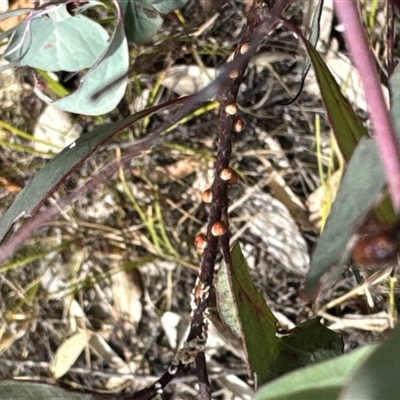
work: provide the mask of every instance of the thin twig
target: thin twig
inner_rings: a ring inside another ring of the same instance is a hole
[[[197,356],[195,361],[196,367],[196,374],[198,379],[199,389],[199,393],[201,400],[211,400],[211,395],[210,384],[209,380],[208,375],[206,360],[204,352],[200,352]]]

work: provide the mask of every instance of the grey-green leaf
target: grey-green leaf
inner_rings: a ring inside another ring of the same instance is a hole
[[[99,63],[90,70],[80,87],[72,94],[50,104],[62,110],[74,113],[90,115],[100,115],[111,111],[116,107],[124,95],[127,82],[127,75],[129,67],[129,53],[128,46],[124,31],[122,21],[117,26],[109,47]],[[101,95],[95,98],[93,96],[101,92]]]
[[[343,386],[361,363],[375,350],[376,346],[366,346],[352,352],[352,353],[341,356],[303,368],[287,374],[280,378],[273,381],[259,389],[251,400],[306,400],[337,399],[340,391]],[[353,397],[353,399],[365,399],[362,397]]]
[[[374,139],[368,138],[362,138],[356,148],[344,174],[336,197],[326,223],[325,228],[318,242],[311,259],[310,268],[305,285],[305,294],[312,295],[318,288],[322,288],[333,283],[339,276],[348,257],[349,251],[348,245],[357,225],[376,202],[385,185],[385,178]]]
[[[241,339],[241,329],[239,321],[238,312],[234,299],[232,291],[231,283],[231,279],[228,275],[227,267],[223,260],[217,272],[217,276],[215,281],[216,299],[217,306],[219,315],[222,321],[226,327],[230,330],[232,334]]]
[[[120,3],[124,18],[125,32],[129,43],[133,43],[139,45],[145,42],[157,33],[161,26],[163,21],[156,10],[152,6],[150,2],[146,0],[139,0],[135,1],[123,1]]]
[[[310,295],[320,288],[331,284],[339,275],[348,256],[351,244],[350,240],[357,226],[378,199],[378,198],[386,184],[386,181],[374,139],[364,138],[358,144],[351,158],[342,181],[337,195],[326,223],[325,228],[318,242],[312,257],[309,272],[305,286],[305,293]],[[398,66],[395,73],[391,75],[390,82],[392,97],[391,114],[394,124],[398,140],[400,140],[400,70]],[[322,279],[321,278],[329,271],[327,275]]]
[[[399,374],[400,366],[400,326],[397,326],[388,338],[368,359],[358,370],[354,375],[339,397],[342,400],[362,399],[367,400],[396,399],[400,398]]]
[[[20,59],[19,64],[23,66],[26,65],[48,71],[77,71],[91,67],[103,53],[107,47],[108,35],[107,31],[97,23],[82,15],[66,18],[66,8],[62,14],[60,10],[56,13],[50,13],[51,18],[38,17],[28,22],[23,22],[16,30],[6,50],[7,60],[11,62]],[[14,51],[19,46],[21,47]]]
[[[394,126],[397,134],[398,140],[400,140],[400,65],[398,65],[394,72],[391,76],[389,82],[392,95],[391,103],[391,114]]]

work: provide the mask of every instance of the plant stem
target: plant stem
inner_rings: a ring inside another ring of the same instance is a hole
[[[371,121],[378,150],[386,178],[394,209],[398,214],[400,211],[400,157],[399,146],[389,113],[380,84],[379,78],[375,67],[374,60],[364,29],[362,25],[361,18],[356,1],[345,1],[335,0],[335,9],[340,21],[345,26],[344,36],[354,64],[359,72],[370,114]]]

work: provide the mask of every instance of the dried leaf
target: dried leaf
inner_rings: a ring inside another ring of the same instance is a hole
[[[78,331],[61,344],[57,350],[51,362],[50,371],[54,378],[58,379],[68,372],[69,370],[76,361],[82,352],[88,344],[91,336],[91,333],[87,331]]]

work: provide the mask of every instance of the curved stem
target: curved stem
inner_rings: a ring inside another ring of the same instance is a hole
[[[380,84],[379,78],[375,67],[374,60],[361,20],[360,14],[357,6],[358,2],[354,1],[347,1],[335,0],[335,10],[340,21],[344,26],[344,32],[347,48],[349,49],[353,63],[359,72],[369,110],[371,121],[378,150],[386,178],[394,209],[398,214],[400,211],[400,158],[399,145],[386,104]]]

